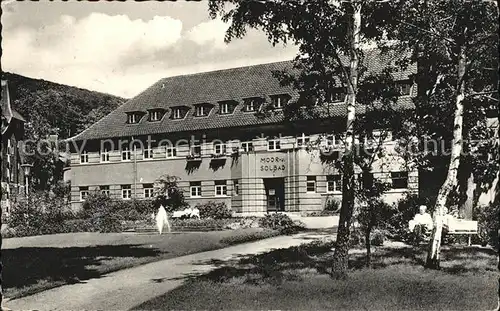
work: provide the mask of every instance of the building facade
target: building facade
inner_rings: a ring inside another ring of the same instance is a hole
[[[24,178],[23,171],[21,167],[22,161],[22,156],[19,151],[18,144],[23,140],[24,134],[24,126],[25,120],[11,105],[8,82],[2,79],[1,84],[1,100],[2,116],[1,133],[2,137],[1,154],[1,176],[2,198],[2,212],[9,212],[10,204],[20,194],[24,192]]]
[[[319,119],[307,119],[290,122],[283,109],[286,103],[299,101],[302,95],[290,86],[282,86],[273,72],[292,68],[292,62],[275,63],[166,78],[159,81],[72,139],[71,172],[72,206],[77,209],[91,191],[101,191],[116,199],[147,199],[153,197],[157,179],[164,175],[180,177],[179,184],[191,206],[209,201],[224,202],[236,213],[244,215],[261,214],[270,211],[303,212],[323,210],[330,200],[341,200],[342,175],[329,160],[339,159],[343,150],[342,137],[345,126],[346,97],[342,87],[334,88],[328,105],[328,115]],[[394,202],[407,192],[418,190],[418,172],[408,169],[404,160],[396,155],[392,138],[389,134],[384,141],[384,147],[391,156],[377,158],[372,165],[373,177],[390,183],[393,187],[384,195],[387,201]],[[411,109],[413,89],[409,76],[414,68],[397,74],[402,92],[397,104],[402,109]],[[382,61],[368,58],[368,69],[379,70],[384,65]],[[261,113],[264,105],[271,106],[273,113]]]

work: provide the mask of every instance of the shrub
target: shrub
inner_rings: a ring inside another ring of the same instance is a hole
[[[33,193],[29,198],[15,203],[12,208],[8,220],[9,227],[13,228],[16,236],[26,236],[59,233],[64,232],[64,221],[72,217],[67,205],[65,204],[64,199],[54,197],[42,192]]]
[[[231,245],[249,242],[267,238],[276,236],[280,233],[274,230],[263,230],[265,231],[253,232],[245,233],[241,235],[229,236],[221,239],[220,242],[223,244],[227,245]]]
[[[212,201],[202,204],[198,204],[194,207],[198,209],[199,209],[200,215],[201,218],[222,219],[230,218],[232,217],[232,213],[230,209],[228,208],[224,202],[217,203]]]
[[[375,229],[371,234],[370,244],[373,245],[378,246],[382,246],[386,238],[386,234],[383,230],[377,229]]]
[[[324,211],[332,212],[336,213],[340,211],[341,206],[341,202],[339,200],[335,199],[329,199],[328,201],[327,199],[325,206]]]
[[[493,203],[493,204],[486,206],[478,208],[476,212],[476,218],[478,222],[478,236],[481,244],[485,245],[488,244],[496,248],[498,248],[499,239],[498,235],[500,216],[500,208],[498,204]]]
[[[300,231],[304,229],[304,225],[302,223],[293,221],[288,215],[281,213],[270,213],[272,214],[267,214],[258,221],[261,227],[279,231],[284,234],[288,234],[293,233]]]
[[[232,219],[173,219],[170,225],[178,230],[190,230],[203,231],[222,230],[226,229],[228,225],[235,221]]]
[[[156,211],[153,200],[130,200],[126,201],[122,200],[117,200],[113,202],[114,206],[113,210],[123,218],[123,220],[130,220],[132,221],[144,219],[151,216],[152,213]]]
[[[82,209],[82,214],[83,218],[88,219],[92,228],[99,232],[119,232],[123,229],[121,224],[123,217],[120,213],[120,205],[115,202],[107,195],[95,192],[89,195],[83,204]]]

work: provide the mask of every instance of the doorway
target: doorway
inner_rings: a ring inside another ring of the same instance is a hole
[[[284,211],[284,206],[285,208],[284,201],[284,178],[265,178],[264,183],[266,194],[267,208],[267,212],[271,212]]]

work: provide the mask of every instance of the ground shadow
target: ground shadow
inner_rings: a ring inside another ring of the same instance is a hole
[[[155,249],[141,247],[138,245],[117,245],[112,246],[72,247],[65,248],[47,247],[25,247],[10,249],[2,249],[3,277],[2,285],[4,290],[27,287],[43,281],[47,281],[53,283],[60,283],[69,284],[81,282],[93,278],[99,278],[104,274],[110,272],[109,267],[102,267],[102,261],[118,257],[132,257],[136,258],[145,257],[153,257],[159,255],[160,251]]]

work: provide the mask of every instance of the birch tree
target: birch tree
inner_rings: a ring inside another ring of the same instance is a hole
[[[419,63],[418,81],[420,95],[416,100],[417,111],[426,111],[417,117],[416,123],[425,134],[433,139],[450,140],[448,166],[446,177],[437,194],[435,203],[434,226],[430,242],[426,266],[432,268],[439,268],[441,242],[444,216],[448,213],[458,214],[457,207],[450,199],[457,193],[458,181],[458,174],[465,146],[468,150],[473,149],[472,142],[464,140],[464,117],[470,124],[478,121],[495,100],[492,96],[497,92],[496,87],[498,76],[491,68],[497,68],[498,58],[498,17],[497,8],[494,2],[453,0],[449,1],[427,1],[411,0],[400,2],[402,15],[395,18],[399,24],[396,31],[399,45],[404,49],[410,48],[412,52],[411,60]],[[425,128],[430,123],[436,124],[437,120],[445,121],[441,124],[446,128],[433,132],[427,130],[431,128],[436,129],[435,125]],[[449,118],[444,119],[441,111]],[[452,134],[448,136],[442,132]]]
[[[384,39],[383,25],[386,21],[385,16],[390,15],[390,5],[386,2],[358,0],[346,1],[319,0],[315,1],[296,0],[288,1],[234,0],[226,1],[210,0],[209,9],[212,18],[219,17],[230,24],[225,37],[226,42],[246,36],[248,28],[259,29],[264,31],[273,45],[291,42],[300,48],[294,62],[296,69],[300,69],[298,76],[282,75],[283,83],[293,84],[299,90],[311,93],[322,103],[327,102],[328,89],[333,81],[347,90],[347,105],[344,132],[344,151],[341,162],[343,181],[342,200],[336,246],[333,258],[332,272],[336,277],[343,277],[347,271],[349,242],[355,197],[355,136],[356,108],[359,104],[358,95],[361,74],[364,70],[362,45],[368,43],[375,43]],[[308,109],[310,113],[316,109]]]

